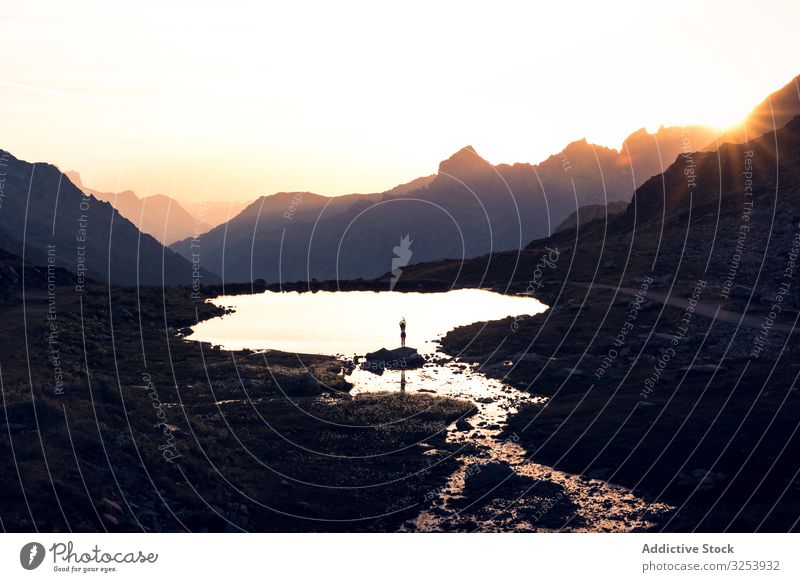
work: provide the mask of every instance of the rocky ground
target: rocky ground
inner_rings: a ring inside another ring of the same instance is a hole
[[[577,288],[566,293],[558,307],[542,317],[477,324],[455,330],[446,336],[442,345],[449,354],[479,365],[479,370],[519,388],[550,397],[546,405],[526,405],[510,420],[507,434],[518,436],[532,460],[567,471],[624,485],[653,502],[668,502],[680,509],[661,525],[670,530],[784,531],[795,528],[800,513],[797,450],[797,419],[800,412],[800,399],[795,382],[800,368],[797,364],[797,344],[786,335],[774,334],[771,356],[755,360],[747,357],[754,330],[737,331],[734,326],[697,317],[686,337],[673,346],[674,331],[684,312],[646,303],[622,347],[614,343],[629,311],[628,299],[614,298],[612,291]]]
[[[73,276],[57,270],[48,296],[47,269],[24,267],[12,257],[3,256],[0,332],[4,348],[0,359],[3,405],[0,414],[0,525],[4,531],[393,531],[426,504],[426,492],[441,485],[455,466],[454,445],[445,441],[445,426],[474,412],[469,403],[428,394],[347,396],[350,386],[341,373],[342,363],[334,358],[275,353],[228,352],[181,338],[181,331],[198,320],[219,314],[217,307],[191,298],[188,288],[134,289],[88,285],[84,293],[75,293]]]
[[[550,397],[546,405],[527,405],[510,419],[509,434],[515,434],[535,462],[632,488],[653,502],[667,502],[678,509],[659,527],[679,531],[797,531],[800,518],[800,395],[796,386],[800,368],[800,345],[794,332],[800,313],[800,273],[798,267],[798,123],[776,139],[785,145],[777,162],[774,137],[747,146],[756,149],[752,210],[743,194],[742,146],[731,146],[719,155],[695,155],[697,185],[687,181],[682,159],[666,174],[643,185],[625,215],[535,242],[519,252],[499,253],[477,259],[410,266],[403,273],[406,285],[480,287],[535,296],[552,308],[541,316],[479,323],[454,330],[444,338],[443,347],[450,355],[478,365],[483,372],[524,390]]]

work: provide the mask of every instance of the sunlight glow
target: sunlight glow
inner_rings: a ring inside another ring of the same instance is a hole
[[[171,194],[183,200],[249,198],[284,190],[310,190],[325,194],[380,191],[436,170],[437,163],[468,143],[492,162],[538,162],[579,138],[617,148],[625,137],[640,127],[692,123],[725,126],[742,118],[748,110],[797,74],[795,25],[800,15],[800,3],[782,2],[755,10],[746,2],[500,2],[408,2],[401,5],[366,2],[248,2],[177,4],[149,1],[109,8],[98,0],[13,4],[3,8],[3,34],[0,38],[0,137],[0,147],[32,161],[49,161],[82,172],[86,184],[102,190],[126,189]]]

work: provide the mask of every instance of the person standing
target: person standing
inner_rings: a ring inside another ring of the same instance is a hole
[[[400,333],[401,339],[401,346],[405,348],[406,332],[406,322],[405,318],[402,318],[399,324],[400,325],[401,335]]]

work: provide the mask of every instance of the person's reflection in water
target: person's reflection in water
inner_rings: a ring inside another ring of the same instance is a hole
[[[402,369],[401,371],[400,384],[400,388],[401,392],[405,392],[406,386],[405,369]]]

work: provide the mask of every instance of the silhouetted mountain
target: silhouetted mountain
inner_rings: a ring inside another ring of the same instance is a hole
[[[463,148],[439,164],[438,175],[464,181],[471,180],[490,179],[494,171],[492,165],[478,155],[474,148],[470,145]]]
[[[6,152],[0,150],[0,172],[4,173],[0,195],[0,246],[8,252],[21,257],[28,263],[57,265],[82,276],[123,285],[138,284],[149,285],[172,284],[193,284],[193,266],[189,261],[167,249],[150,236],[141,232],[109,204],[84,193],[53,165],[41,163],[32,164],[18,159]],[[198,269],[203,283],[214,283],[217,277]]]
[[[736,296],[767,304],[774,301],[787,268],[792,267],[800,238],[796,219],[800,214],[800,115],[781,128],[743,144],[723,144],[717,152],[700,151],[683,154],[662,174],[652,177],[637,189],[625,212],[605,220],[590,222],[577,233],[571,228],[531,242],[522,253],[491,253],[465,262],[445,261],[410,266],[402,273],[405,283],[426,282],[448,286],[498,285],[523,292],[528,282],[525,278],[548,248],[560,248],[560,263],[570,268],[553,270],[552,278],[568,276],[571,281],[637,287],[645,275],[661,276],[664,281],[708,281],[707,300],[724,301]],[[782,296],[783,310],[800,308],[800,295],[793,278],[789,292]],[[550,280],[547,288],[560,289],[564,281]]]
[[[637,187],[650,177],[660,174],[673,163],[679,154],[687,152],[697,151],[715,139],[717,134],[716,130],[710,127],[698,125],[684,126],[661,127],[653,134],[648,133],[643,127],[629,136],[623,143],[620,153],[619,162],[624,165],[630,167],[631,174],[636,177],[635,182]]]
[[[636,249],[643,253],[649,248],[664,269],[687,278],[695,276],[718,277],[723,286],[743,285],[748,288],[761,287],[763,292],[775,291],[784,269],[797,232],[797,217],[800,213],[800,115],[783,127],[742,144],[723,144],[717,152],[697,152],[681,157],[661,176],[652,178],[638,189],[627,211],[611,224],[616,235],[636,232]]]
[[[551,307],[543,316],[476,323],[451,331],[441,341],[443,349],[503,382],[551,395],[546,407],[524,404],[508,428],[520,434],[520,443],[538,462],[598,479],[612,475],[615,482],[676,506],[668,527],[684,531],[786,531],[796,529],[800,512],[796,499],[785,494],[799,475],[796,384],[800,368],[796,329],[800,310],[798,259],[800,249],[800,115],[781,128],[743,144],[723,144],[718,151],[684,153],[661,175],[652,177],[639,187],[623,215],[534,241],[522,252],[495,253],[463,262],[443,261],[410,266],[402,272],[405,288],[487,287],[534,296]],[[390,283],[388,276],[373,285]]]
[[[481,158],[472,146],[466,146],[441,163],[437,174],[379,194],[326,197],[308,193],[280,193],[257,200],[231,221],[201,236],[202,264],[229,282],[242,282],[261,278],[270,282],[321,279],[375,277],[392,269],[395,248],[406,234],[411,237],[411,262],[476,257],[491,251],[519,249],[532,239],[546,236],[580,206],[629,200],[636,186],[674,160],[685,144],[687,135],[698,135],[697,141],[703,145],[714,133],[704,128],[662,128],[654,135],[641,130],[629,138],[623,152],[578,140],[540,164],[493,165]],[[175,250],[189,258],[191,241],[186,240],[172,245]]]
[[[209,224],[197,219],[186,210],[179,202],[167,196],[160,194],[139,198],[134,191],[128,190],[116,193],[102,192],[83,185],[80,176],[77,172],[66,172],[66,176],[85,193],[93,195],[97,199],[110,203],[121,215],[129,220],[144,233],[151,235],[163,244],[168,245],[176,241],[201,234],[212,228]]]
[[[800,76],[797,76],[781,89],[771,94],[751,111],[743,122],[727,131],[719,137],[718,143],[743,143],[780,128],[785,125],[796,116],[800,114]],[[716,149],[716,144],[710,144],[709,149]]]
[[[239,200],[221,201],[184,202],[183,206],[197,221],[208,225],[207,230],[224,223],[231,219],[237,215],[252,202]]]

